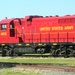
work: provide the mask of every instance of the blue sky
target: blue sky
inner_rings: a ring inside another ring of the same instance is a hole
[[[72,15],[75,14],[75,0],[0,0],[0,20],[6,17],[10,18],[17,17],[25,17],[27,15],[39,15],[46,16],[49,15],[47,16],[54,15],[52,16],[57,15],[64,15],[68,14]]]

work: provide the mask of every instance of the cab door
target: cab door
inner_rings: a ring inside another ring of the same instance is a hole
[[[10,28],[10,37],[15,37],[15,30],[13,22],[11,22],[9,26]]]

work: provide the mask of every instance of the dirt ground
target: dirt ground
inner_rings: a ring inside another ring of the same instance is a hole
[[[60,71],[71,72],[75,72],[75,67],[69,66],[60,66],[52,65],[54,66],[48,65],[16,65],[16,68],[24,68],[28,69],[26,68],[32,69],[33,68],[43,70],[55,70]]]

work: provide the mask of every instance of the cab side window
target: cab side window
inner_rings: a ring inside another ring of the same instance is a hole
[[[10,23],[10,29],[14,28],[13,27],[12,23],[11,25]]]
[[[2,24],[1,26],[1,30],[6,30],[6,24]]]

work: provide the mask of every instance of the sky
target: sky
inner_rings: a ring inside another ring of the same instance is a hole
[[[74,15],[75,13],[75,0],[0,0],[0,20],[6,18],[4,17],[13,18],[17,18],[24,17],[30,15],[34,15],[47,16],[51,16],[52,15],[53,16],[58,15],[62,16],[67,15]]]

